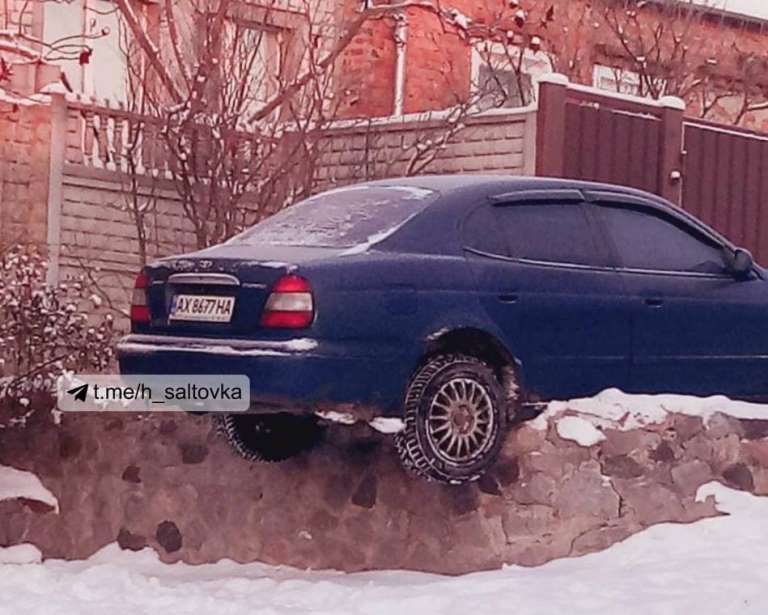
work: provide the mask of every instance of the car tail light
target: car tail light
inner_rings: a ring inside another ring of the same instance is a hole
[[[311,287],[308,281],[299,275],[285,275],[276,282],[266,302],[261,319],[261,326],[269,328],[305,328],[311,325],[314,315],[313,297]]]
[[[142,272],[136,278],[134,285],[130,310],[130,318],[132,323],[149,323],[151,319],[150,312],[147,300],[147,276]]]

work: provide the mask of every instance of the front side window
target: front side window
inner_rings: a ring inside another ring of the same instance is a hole
[[[643,209],[621,207],[599,206],[598,210],[614,243],[623,267],[631,269],[698,273],[722,273],[724,269],[722,247],[673,218]]]
[[[499,206],[497,213],[500,228],[506,240],[509,256],[513,258],[561,264],[570,264],[592,266],[599,266],[603,263],[586,214],[582,206],[574,203],[548,204],[518,204]]]

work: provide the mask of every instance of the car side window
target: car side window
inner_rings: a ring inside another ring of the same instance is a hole
[[[497,207],[499,224],[507,243],[509,256],[515,258],[561,264],[571,264],[593,266],[601,266],[605,263],[597,246],[592,228],[582,205],[578,203],[537,203],[501,205]]]
[[[468,215],[463,225],[463,238],[465,246],[489,254],[501,256],[508,256],[505,240],[499,228],[498,221],[494,207],[488,204],[478,208]]]
[[[651,210],[622,206],[601,206],[597,209],[614,244],[624,268],[648,270],[701,273],[722,273],[724,269],[722,247],[705,237],[686,227],[684,223]]]

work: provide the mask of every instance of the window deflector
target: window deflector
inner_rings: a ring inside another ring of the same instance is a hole
[[[671,220],[686,232],[695,236],[700,236],[704,240],[723,248],[734,250],[735,246],[723,236],[712,229],[702,225],[697,219],[692,217],[682,209],[677,212],[671,212],[666,208],[650,200],[630,194],[606,191],[584,191],[583,195],[586,201],[598,205],[619,207],[626,206],[638,209],[643,209],[656,215]]]
[[[490,196],[489,199],[494,206],[501,206],[519,204],[545,204],[550,202],[559,204],[568,203],[580,203],[584,201],[584,196],[580,190],[571,189],[549,190],[544,189],[542,190],[525,190],[517,191]]]

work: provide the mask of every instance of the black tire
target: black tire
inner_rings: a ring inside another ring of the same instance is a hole
[[[493,369],[475,357],[458,354],[446,354],[432,357],[417,371],[410,383],[406,394],[404,414],[405,428],[396,435],[395,443],[402,462],[406,469],[427,480],[453,484],[461,484],[478,479],[497,457],[507,431],[507,397]]]
[[[323,431],[316,418],[311,416],[301,416],[283,413],[261,415],[247,414],[238,414],[226,415],[219,420],[220,431],[226,436],[234,451],[244,458],[253,461],[276,462],[286,460],[312,448],[318,443]]]

